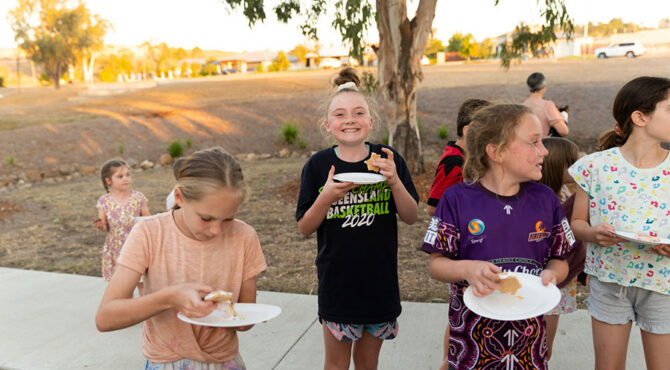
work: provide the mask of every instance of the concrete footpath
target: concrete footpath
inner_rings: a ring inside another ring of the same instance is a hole
[[[144,360],[140,350],[141,325],[109,333],[100,333],[95,329],[94,316],[106,285],[102,278],[4,268],[0,268],[0,369],[138,369],[143,367]],[[256,325],[251,331],[240,334],[240,351],[249,369],[323,369],[322,330],[316,319],[318,301],[315,296],[268,292],[259,292],[257,302],[281,306],[282,312],[280,316],[266,323]],[[400,333],[397,339],[384,343],[380,357],[380,369],[437,369],[441,361],[443,332],[446,321],[447,304],[402,302],[403,312],[399,319]],[[551,369],[584,369],[593,367],[590,318],[584,310],[561,317],[553,357],[549,364]],[[645,368],[639,330],[633,327],[628,355],[627,369]]]

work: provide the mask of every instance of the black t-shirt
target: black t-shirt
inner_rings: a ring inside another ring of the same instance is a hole
[[[318,289],[319,317],[332,322],[351,324],[370,324],[396,320],[401,311],[397,270],[397,231],[396,206],[388,184],[384,181],[376,184],[362,185],[349,191],[344,197],[332,204],[325,219],[317,231],[318,252],[316,261],[319,284]],[[300,219],[316,200],[326,181],[331,165],[335,165],[335,174],[349,172],[369,172],[364,161],[352,163],[343,161],[337,157],[332,147],[314,154],[303,167],[300,192],[295,219]],[[418,202],[418,196],[405,161],[397,152],[393,151],[397,174],[411,196]],[[386,159],[387,155],[380,148],[389,146],[368,143],[371,152],[377,153]]]

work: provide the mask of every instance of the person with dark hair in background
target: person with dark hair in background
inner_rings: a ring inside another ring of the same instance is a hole
[[[552,136],[557,136],[566,137],[569,133],[569,129],[567,125],[568,114],[567,107],[561,113],[553,101],[543,99],[547,89],[545,76],[539,72],[534,72],[527,79],[527,84],[530,91],[530,95],[522,104],[528,106],[539,119],[541,124],[543,137]],[[550,135],[553,129],[554,134]]]
[[[446,146],[436,170],[434,180],[429,193],[427,211],[430,216],[432,216],[442,195],[447,188],[454,184],[462,182],[462,169],[465,158],[465,144],[467,132],[467,127],[471,122],[472,117],[477,110],[492,104],[488,101],[480,99],[467,99],[460,106],[457,117],[457,140],[448,142]]]

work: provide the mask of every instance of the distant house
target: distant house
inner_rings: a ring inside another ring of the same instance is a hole
[[[307,68],[314,68],[318,67],[325,68],[340,68],[346,65],[356,66],[360,65],[359,61],[349,56],[349,51],[347,48],[340,46],[332,46],[321,48],[316,52],[311,52],[306,55],[307,60],[306,65]],[[377,64],[377,59],[376,54],[372,46],[368,45],[363,51],[363,64],[369,66],[373,66]]]
[[[258,51],[239,53],[220,59],[223,71],[227,70],[245,73],[246,72],[256,71],[262,65],[262,70],[267,71],[269,67],[279,54],[278,52],[267,49]],[[290,64],[290,70],[296,70],[304,68],[298,58],[292,55],[286,54]]]

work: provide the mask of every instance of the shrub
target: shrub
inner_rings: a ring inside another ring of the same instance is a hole
[[[0,87],[5,87],[4,82],[4,77],[1,77],[0,75]]]
[[[438,132],[440,139],[446,139],[448,136],[448,130],[447,126],[443,124],[444,125],[440,125],[439,128]]]
[[[186,144],[187,148],[189,148],[190,149],[192,145],[192,140],[191,138],[187,138],[186,140]]]
[[[167,149],[168,153],[172,156],[170,157],[176,158],[180,157],[183,153],[184,149],[183,145],[180,140],[173,140],[169,145]]]
[[[124,144],[123,142],[119,142],[118,150],[120,154],[123,154],[124,152]]]
[[[290,145],[294,144],[298,140],[299,136],[299,127],[295,124],[290,121],[287,121],[283,123],[280,134],[282,138],[286,143]]]
[[[10,165],[10,166],[14,166],[15,164],[15,160],[13,156],[9,156],[5,158],[6,163]]]
[[[372,73],[366,71],[362,73],[361,79],[361,83],[362,91],[367,94],[372,95],[376,93],[379,88],[379,82]]]

